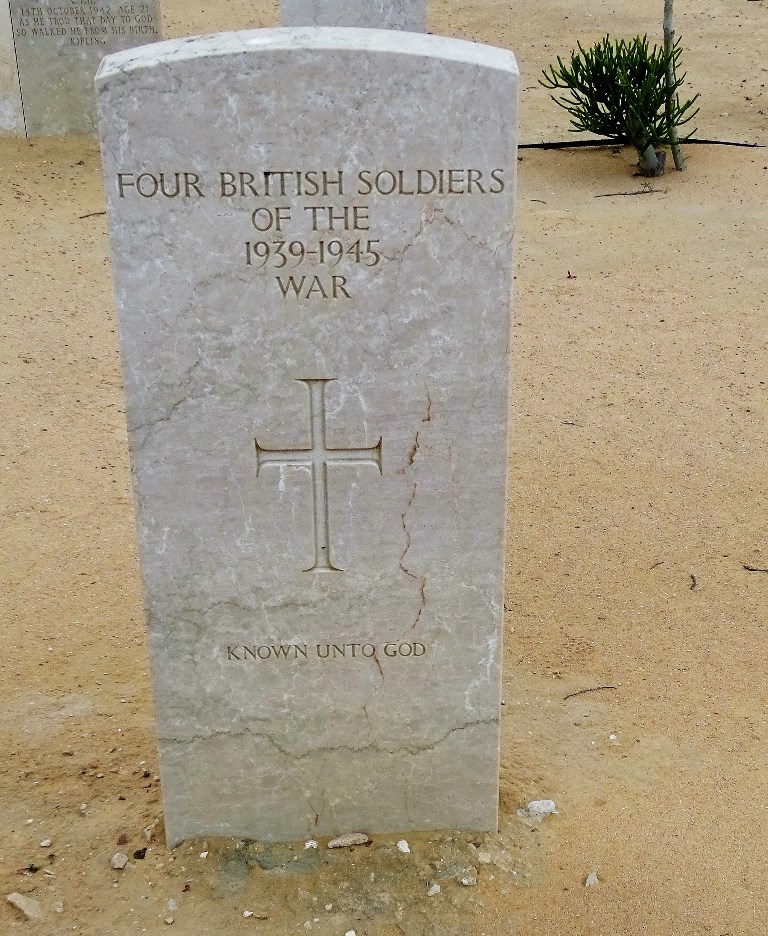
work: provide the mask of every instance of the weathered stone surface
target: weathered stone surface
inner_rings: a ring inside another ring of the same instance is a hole
[[[96,115],[93,78],[101,60],[108,53],[154,41],[159,38],[160,24],[159,0],[126,3],[121,0],[79,0],[75,3],[62,3],[58,0],[10,0],[10,13],[26,131],[28,135],[61,135],[73,133],[95,133]],[[3,52],[0,52],[0,88],[4,88]]]
[[[160,745],[167,836],[172,844],[199,834],[273,840],[434,828],[493,829],[497,813],[512,218],[514,196],[517,71],[512,53],[455,40],[384,31],[280,29],[169,42],[109,57],[97,76],[128,418]]]
[[[23,135],[24,127],[13,37],[9,6],[6,0],[0,0],[0,133],[8,133],[14,135]]]
[[[422,32],[426,29],[426,0],[281,0],[281,25],[286,26],[357,27],[395,29]]]

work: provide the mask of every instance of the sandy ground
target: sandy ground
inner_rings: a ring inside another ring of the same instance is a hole
[[[41,902],[46,918],[31,924],[2,902],[0,932],[119,934],[174,932],[196,936],[249,933],[468,936],[759,936],[768,918],[765,611],[768,594],[768,512],[766,508],[768,150],[688,147],[688,171],[668,174],[642,195],[602,195],[638,192],[629,151],[524,152],[520,168],[519,234],[502,767],[502,821],[499,836],[409,835],[411,855],[398,853],[392,837],[344,853],[199,842],[168,853],[159,823],[149,844],[142,831],[161,816],[105,221],[103,203],[97,146],[93,141],[0,141],[0,249],[3,259],[2,360],[0,718],[0,894],[21,890]],[[563,138],[568,122],[536,84],[539,69],[580,40],[657,31],[662,0],[430,3],[430,30],[515,48],[523,68],[522,139]],[[699,136],[767,143],[767,0],[677,0],[690,85],[702,93]],[[165,0],[168,35],[276,24],[276,6],[257,0]],[[519,805],[550,796],[561,811],[536,827],[516,817]],[[122,872],[109,869],[113,852],[149,850]],[[457,881],[471,865],[477,869],[476,885]],[[443,891],[427,898],[433,880]],[[584,888],[594,870],[600,883]]]

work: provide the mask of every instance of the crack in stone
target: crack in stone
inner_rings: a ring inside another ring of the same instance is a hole
[[[411,547],[411,530],[408,518],[408,514],[415,500],[418,482],[414,481],[406,508],[401,515],[401,523],[405,540],[405,546],[399,558],[399,567],[402,572],[417,583],[419,588],[419,605],[411,629],[415,628],[418,624],[426,605],[426,598],[425,591],[427,582],[426,578],[413,572],[404,562],[405,558]],[[417,431],[411,448],[408,454],[406,467],[412,467],[419,452],[420,444],[420,431]],[[422,419],[422,423],[432,422],[432,398],[427,390],[427,405],[426,412]]]
[[[132,426],[128,425],[128,432],[132,433],[144,430],[152,430],[162,423],[171,421],[176,410],[185,403],[194,400],[202,398],[206,394],[201,394],[197,396],[186,394],[171,405],[167,412],[156,419],[141,423]],[[202,360],[198,359],[194,364],[188,367],[178,383],[183,384],[190,378],[197,367],[201,365]]]
[[[247,726],[239,731],[224,730],[196,735],[185,739],[165,737],[160,738],[164,744],[186,745],[216,739],[223,736],[234,740],[247,735],[264,740],[284,756],[297,762],[318,755],[346,752],[356,754],[372,751],[392,756],[402,754],[413,756],[433,751],[455,733],[482,726],[498,725],[498,718],[488,718],[475,721],[470,721],[452,728],[431,743],[422,745],[412,744],[390,747],[377,743],[369,743],[356,746],[350,744],[332,745],[310,749],[301,753],[290,751],[281,744],[269,733],[256,731]],[[270,719],[260,719],[265,722]]]
[[[417,243],[426,229],[445,209],[440,208],[430,205],[425,205],[422,209],[418,229],[402,247],[391,254],[383,253],[384,257],[389,260],[399,259],[401,262],[405,256]]]
[[[464,239],[469,243],[481,249],[490,253],[492,257],[496,257],[503,245],[507,247],[513,241],[514,235],[514,229],[508,238],[502,240],[494,247],[489,243],[478,238],[468,232],[462,224],[449,216],[445,215],[442,220],[449,226],[457,230]]]
[[[128,427],[129,434],[143,430],[150,430],[154,429],[160,424],[166,422],[170,422],[176,410],[189,399],[185,396],[173,403],[166,413],[156,419]]]
[[[413,630],[416,627],[423,612],[426,602],[425,592],[426,584],[426,578],[414,573],[404,564],[404,560],[411,546],[411,533],[407,519],[407,515],[415,499],[417,486],[414,481],[406,509],[401,515],[401,523],[405,538],[405,546],[399,558],[399,568],[404,574],[415,581],[419,587],[419,595],[420,601],[415,618],[411,626]],[[416,444],[418,445],[418,434]]]
[[[425,415],[422,419],[422,422],[425,423],[430,422],[432,418],[431,414],[432,408],[432,399],[428,390],[427,392],[427,410]],[[418,433],[417,436],[418,439]]]
[[[212,603],[195,607],[182,607],[178,609],[177,617],[183,616],[191,618],[203,619],[215,613],[216,614],[223,610],[233,610],[252,617],[256,613],[256,609],[243,603],[230,599],[216,601]]]
[[[407,463],[408,467],[412,466],[416,455],[418,451],[419,447],[419,437],[420,433],[417,431],[413,445],[408,455],[407,459]]]

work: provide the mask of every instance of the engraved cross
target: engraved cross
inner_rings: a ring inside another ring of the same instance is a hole
[[[333,564],[330,554],[329,510],[328,497],[328,464],[343,465],[374,465],[382,472],[382,444],[381,437],[375,446],[368,448],[328,448],[326,441],[326,385],[333,379],[298,379],[308,388],[310,400],[310,447],[306,449],[265,449],[255,439],[257,466],[257,477],[263,467],[271,465],[309,467],[311,477],[314,523],[314,563],[307,571],[343,571]]]

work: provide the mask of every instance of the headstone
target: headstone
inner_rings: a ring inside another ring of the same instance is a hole
[[[157,720],[167,836],[172,845],[193,836],[218,835],[268,840],[434,828],[495,829],[497,818],[512,222],[516,157],[517,68],[511,52],[457,40],[375,30],[278,29],[219,35],[166,43],[108,57],[96,77]]]
[[[281,0],[281,25],[286,26],[310,26],[380,28],[423,32],[426,28],[426,0]]]
[[[159,0],[126,3],[122,0],[10,0],[0,22],[0,117],[2,128],[32,136],[40,135],[93,134],[97,126],[93,78],[101,60],[106,54],[158,40],[160,31]],[[4,115],[8,99],[15,115],[10,122]],[[16,97],[7,97],[15,79]],[[4,35],[10,29],[10,45]],[[6,8],[9,0],[0,0]]]
[[[24,135],[24,126],[12,28],[9,5],[0,0],[0,134]]]

